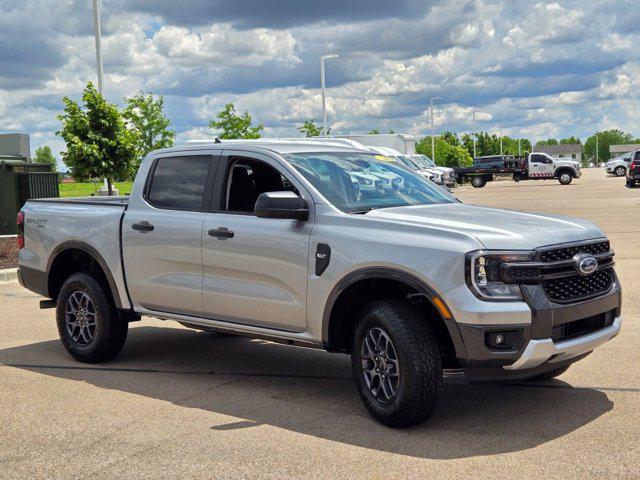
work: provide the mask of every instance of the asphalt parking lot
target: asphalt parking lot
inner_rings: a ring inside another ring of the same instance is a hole
[[[455,192],[464,202],[592,219],[606,231],[616,252],[617,270],[623,286],[623,330],[619,336],[573,367],[556,381],[513,385],[469,385],[459,378],[447,379],[436,415],[421,427],[397,431],[379,425],[368,416],[357,395],[346,356],[246,339],[191,331],[175,323],[146,318],[133,325],[123,353],[113,362],[92,366],[73,362],[58,341],[53,310],[38,310],[38,297],[15,284],[0,285],[0,478],[381,478],[640,478],[640,263],[640,189],[625,189],[624,179],[605,176],[602,169],[590,169],[569,187],[554,181],[494,182],[481,189],[462,187]]]

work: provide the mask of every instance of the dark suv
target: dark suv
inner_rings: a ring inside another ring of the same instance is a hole
[[[635,154],[634,158],[631,162],[627,171],[626,178],[627,176],[626,183],[627,187],[631,188],[636,186],[640,179],[640,149]]]

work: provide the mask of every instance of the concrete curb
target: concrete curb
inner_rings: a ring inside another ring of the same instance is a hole
[[[0,270],[0,284],[5,283],[10,283],[17,282],[17,268],[12,268],[14,269],[8,269]]]

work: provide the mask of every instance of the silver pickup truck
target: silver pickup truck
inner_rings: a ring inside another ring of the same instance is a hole
[[[262,140],[253,142],[211,142],[157,151],[145,157],[129,197],[35,200],[27,202],[19,216],[20,280],[25,287],[46,297],[41,306],[55,306],[59,333],[65,349],[80,362],[97,362],[114,358],[124,346],[129,323],[145,315],[179,322],[187,326],[351,354],[354,379],[366,408],[379,422],[398,427],[419,423],[431,415],[445,372],[464,372],[470,382],[554,378],[619,332],[621,295],[610,244],[601,231],[589,221],[466,205],[422,177],[379,155],[352,147],[309,141]],[[389,173],[402,179],[372,190],[354,189],[353,174]]]

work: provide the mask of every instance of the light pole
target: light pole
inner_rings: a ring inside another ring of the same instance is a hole
[[[336,54],[329,54],[321,56],[321,82],[322,98],[323,120],[323,136],[327,138],[327,120],[326,103],[325,80],[325,60],[328,59],[336,58],[339,56]]]
[[[500,155],[503,155],[503,138],[501,129],[499,130],[500,140]]]
[[[475,109],[472,113],[472,117],[473,143],[473,156],[475,159],[477,155],[476,152],[476,143],[475,124]]]
[[[101,51],[101,33],[100,10],[100,0],[93,0],[94,33],[95,37],[96,56],[97,68],[98,90],[101,94],[103,90],[103,65]]]
[[[435,164],[435,145],[434,118],[434,114],[433,110],[434,106],[434,100],[437,100],[442,98],[440,97],[432,97],[430,100],[430,104],[431,126],[431,134],[432,132],[431,139],[431,158]]]
[[[595,135],[596,145],[596,166],[599,166],[599,156],[598,139],[598,133],[597,131]]]

